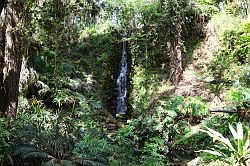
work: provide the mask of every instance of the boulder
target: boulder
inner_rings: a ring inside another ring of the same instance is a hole
[[[201,159],[202,158],[198,157],[192,160],[187,163],[187,166],[196,166],[200,165],[201,161]]]
[[[82,80],[78,78],[73,78],[75,79],[69,79],[67,85],[69,89],[76,92],[89,91],[92,89],[92,84],[87,82],[87,81]]]

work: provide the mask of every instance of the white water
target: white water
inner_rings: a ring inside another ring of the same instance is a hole
[[[120,63],[120,68],[118,77],[117,82],[117,90],[118,88],[117,97],[117,113],[122,114],[126,114],[127,108],[126,104],[127,94],[127,76],[128,72],[127,55],[127,45],[126,41],[123,41],[122,46],[122,51]]]

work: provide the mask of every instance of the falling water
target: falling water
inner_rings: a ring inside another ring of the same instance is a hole
[[[126,102],[127,94],[127,76],[128,72],[127,55],[127,42],[125,41],[123,41],[122,46],[122,52],[121,56],[120,65],[119,73],[117,81],[118,94],[117,99],[117,113],[121,114],[125,114],[127,110]],[[123,35],[123,40],[126,36],[127,35]]]

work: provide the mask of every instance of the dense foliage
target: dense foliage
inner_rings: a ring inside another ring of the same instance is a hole
[[[77,0],[64,1],[56,0],[34,1],[30,0],[21,1],[20,14],[21,20],[16,28],[20,31],[20,38],[22,58],[21,76],[19,83],[19,96],[17,111],[9,116],[7,111],[2,112],[0,120],[0,165],[14,165],[49,166],[70,165],[75,166],[130,165],[159,166],[185,163],[201,155],[204,164],[211,163],[218,166],[216,157],[203,153],[198,153],[202,149],[216,149],[217,151],[203,151],[225,156],[221,160],[233,165],[246,162],[249,157],[249,138],[247,134],[237,142],[237,134],[232,126],[228,127],[229,123],[233,125],[238,123],[238,129],[242,128],[240,120],[245,130],[249,127],[250,89],[250,23],[246,19],[249,15],[249,9],[244,4],[250,5],[248,0],[235,1],[219,0]],[[123,42],[127,43],[126,49],[128,56],[128,75],[127,114],[123,115],[116,112],[117,88],[117,79],[119,71]],[[2,43],[0,53],[0,92],[5,89],[2,83],[3,73],[8,69],[2,69]],[[9,22],[0,19],[0,31],[5,30]],[[198,76],[188,75],[188,82],[183,81],[187,78],[185,71],[195,71]],[[215,102],[220,110],[212,110]],[[210,43],[216,43],[220,46],[213,52],[215,46]],[[226,147],[239,150],[240,155]],[[0,35],[1,41],[5,41],[6,35]],[[4,8],[0,4],[2,14],[4,19]],[[229,136],[226,146],[224,140],[225,136]],[[186,90],[194,93],[183,94]],[[235,158],[229,161],[227,156]],[[230,130],[234,138],[230,136]],[[199,92],[204,91],[205,95]],[[194,85],[195,89],[189,85]],[[212,55],[208,56],[211,51]]]

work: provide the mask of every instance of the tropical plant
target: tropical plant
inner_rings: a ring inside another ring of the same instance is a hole
[[[243,86],[250,87],[250,67],[248,64],[247,66],[243,68],[243,71],[240,78],[239,79],[240,82]]]
[[[185,107],[184,109],[186,110],[187,114],[191,115],[189,116],[200,117],[204,117],[208,115],[209,113],[208,107],[206,103],[204,102],[203,102],[201,98],[197,98],[197,97],[195,98],[189,97],[185,99]]]
[[[213,0],[197,0],[197,3],[199,4],[197,4],[202,11],[209,14],[215,14],[219,12],[219,8],[216,6],[216,2]]]
[[[239,108],[239,109],[248,108],[250,105],[250,89],[248,88],[243,87],[239,86],[240,87],[232,87],[228,92],[227,90],[226,96],[226,100],[233,106],[235,106]]]
[[[77,159],[78,163],[80,161],[85,165],[97,165],[102,166],[107,165],[108,161],[108,157],[109,153],[113,150],[107,139],[97,131],[94,132],[96,133],[88,133],[85,135],[83,137],[79,142],[77,142],[75,146],[73,151],[74,155]]]
[[[243,129],[243,124],[239,122],[237,125],[236,130],[233,128],[231,124],[229,124],[229,128],[233,137],[231,140],[229,138],[225,137],[220,133],[210,128],[206,127],[206,130],[201,130],[201,131],[206,133],[211,137],[213,138],[213,141],[217,141],[220,143],[219,144],[210,150],[201,150],[196,152],[203,152],[211,154],[219,157],[219,158],[232,166],[238,166],[241,164],[245,164],[243,165],[247,166],[246,162],[250,157],[250,151],[249,142],[250,144],[249,137],[249,130],[248,132],[244,134]]]
[[[224,83],[217,83],[215,84],[209,84],[208,87],[210,91],[214,94],[216,94],[214,95],[220,98],[220,95],[223,90],[224,86]]]
[[[74,131],[72,127],[72,121],[67,121],[66,117],[62,118],[67,114],[62,113],[54,114],[50,112],[45,108],[38,105],[33,105],[29,111],[34,113],[30,114],[24,111],[19,117],[19,118],[15,124],[15,128],[17,129],[16,137],[18,137],[18,140],[14,149],[13,158],[17,158],[18,155],[22,160],[24,162],[31,164],[35,162],[39,162],[43,165],[56,165],[65,164],[71,162],[75,158],[72,158],[72,152],[75,144],[74,137],[70,134]],[[63,128],[60,126],[64,126]]]
[[[15,122],[13,128],[13,136],[16,141],[12,156],[13,160],[21,160],[23,164],[29,164],[31,165],[35,163],[39,165],[50,165],[54,166],[59,165],[101,165],[108,162],[106,152],[100,150],[103,145],[108,146],[108,142],[103,139],[98,140],[91,131],[89,126],[94,126],[92,119],[90,122],[90,115],[88,113],[90,108],[83,97],[83,96],[75,94],[75,98],[82,109],[72,108],[72,111],[57,109],[52,111],[44,106],[40,101],[32,102],[32,105],[27,109],[24,108],[18,112],[18,118]],[[90,102],[91,106],[96,109],[100,103]],[[101,145],[95,148],[94,144]],[[92,135],[91,139],[88,135]],[[104,155],[106,158],[103,157],[103,153]],[[81,103],[78,101],[81,100]]]
[[[8,138],[10,135],[9,131],[5,128],[5,123],[3,118],[0,118],[0,166],[1,164],[1,163],[6,155],[10,155],[8,153],[11,146],[11,142],[8,139]]]

